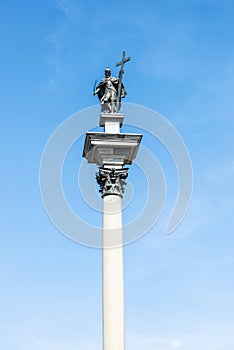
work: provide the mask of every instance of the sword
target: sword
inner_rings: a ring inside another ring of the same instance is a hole
[[[93,96],[95,93],[96,87],[97,81],[98,80],[95,80],[93,88]]]

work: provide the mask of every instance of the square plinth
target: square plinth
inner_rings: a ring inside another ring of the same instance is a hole
[[[124,118],[124,114],[116,113],[101,113],[100,115],[99,126],[104,127],[106,123],[115,123],[119,125],[119,127],[122,127],[123,122]]]
[[[83,155],[88,161],[88,163],[94,163],[99,166],[103,166],[107,165],[112,166],[123,166],[126,164],[131,164],[135,158],[142,138],[142,134],[125,134],[91,133],[87,133],[84,146]]]

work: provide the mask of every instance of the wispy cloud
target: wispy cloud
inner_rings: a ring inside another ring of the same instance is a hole
[[[205,171],[205,176],[209,182],[211,182],[216,185],[219,184],[227,184],[228,180],[230,184],[234,176],[234,162],[231,158],[227,164],[226,160],[221,159],[217,162],[212,164],[208,167],[205,168],[204,173]]]
[[[43,87],[43,91],[48,92],[56,91],[67,92],[73,92],[71,85],[75,76],[74,67],[77,62],[77,57],[75,57],[74,47],[77,46],[77,40],[81,34],[78,28],[82,17],[80,8],[78,4],[71,0],[51,0],[63,16],[58,17],[56,24],[47,35],[46,39],[49,44],[48,52],[45,58],[45,63],[50,69],[49,78]]]
[[[171,82],[175,80],[184,81],[182,80],[194,79],[204,71],[204,64],[203,59],[199,53],[202,50],[198,48],[192,39],[190,38],[195,36],[195,29],[189,19],[183,18],[177,18],[170,20],[166,17],[159,17],[157,14],[145,11],[143,16],[129,14],[129,21],[133,22],[136,27],[141,28],[142,31],[149,40],[146,39],[144,45],[144,49],[139,52],[140,59],[138,60],[139,68],[143,76],[149,77],[156,79],[161,79],[165,80],[170,79]],[[152,35],[154,39],[152,41]]]
[[[35,342],[35,346],[37,346],[32,348],[35,350],[60,350],[75,350],[79,349],[92,350],[96,350],[95,344],[91,344],[89,339],[85,343],[77,340],[77,342],[64,341],[62,342],[54,341],[42,340],[38,340]]]
[[[61,10],[67,20],[71,22],[77,21],[81,16],[81,11],[77,4],[74,1],[70,0],[54,0],[59,9]]]
[[[7,344],[11,347],[15,349],[22,350],[32,350],[30,349],[37,350],[75,350],[79,349],[92,350],[96,350],[97,346],[94,339],[80,340],[79,339],[73,340],[62,340],[64,341],[45,339],[47,338],[34,338],[25,340],[17,338],[17,344],[14,340]]]
[[[57,90],[57,91],[61,91],[61,88],[60,87],[52,77],[43,87],[43,91],[49,92]]]
[[[129,332],[128,336],[127,337],[127,347],[131,349],[140,350],[144,349],[151,350],[167,350],[178,349],[182,347],[182,343],[180,340],[171,338],[156,336],[145,334],[133,332]]]
[[[181,336],[182,341],[183,345],[186,349],[194,350],[199,349],[214,350],[218,350],[220,349],[225,350],[229,350],[233,349],[234,343],[234,338],[231,330],[231,326],[226,327],[219,324],[215,324],[212,319],[207,324],[207,321],[204,325],[204,321],[203,319],[195,321],[195,324],[200,324],[199,331],[192,331]]]
[[[146,349],[149,350],[161,350],[186,349],[195,350],[199,349],[214,350],[218,350],[222,349],[227,350],[233,349],[234,343],[234,338],[231,331],[231,325],[227,327],[227,325],[216,324],[211,320],[207,324],[207,320],[195,320],[194,318],[193,330],[185,332],[185,331],[180,332],[181,334],[177,337],[158,336],[150,335],[149,333],[131,332],[127,332],[127,348],[138,350]]]

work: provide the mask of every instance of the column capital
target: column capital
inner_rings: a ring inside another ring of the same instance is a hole
[[[102,193],[102,197],[109,195],[117,195],[121,197],[122,197],[125,189],[124,190],[124,185],[126,185],[125,179],[128,177],[128,168],[117,169],[115,168],[108,168],[100,167],[98,172],[96,174],[96,178],[98,185],[99,183],[100,188],[99,192]]]

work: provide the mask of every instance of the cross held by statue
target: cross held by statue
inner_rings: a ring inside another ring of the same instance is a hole
[[[129,61],[130,61],[131,58],[129,57],[125,58],[125,51],[123,51],[122,55],[122,59],[121,61],[116,63],[116,67],[120,66],[121,64],[121,70],[120,73],[121,71],[123,75],[124,71],[124,64]]]
[[[119,71],[119,76],[118,93],[118,100],[120,103],[121,99],[121,92],[122,80],[122,76],[124,73],[124,64],[129,61],[130,61],[131,58],[129,57],[125,58],[125,51],[123,51],[122,55],[122,59],[121,61],[116,63],[116,67],[121,66],[120,73]]]

